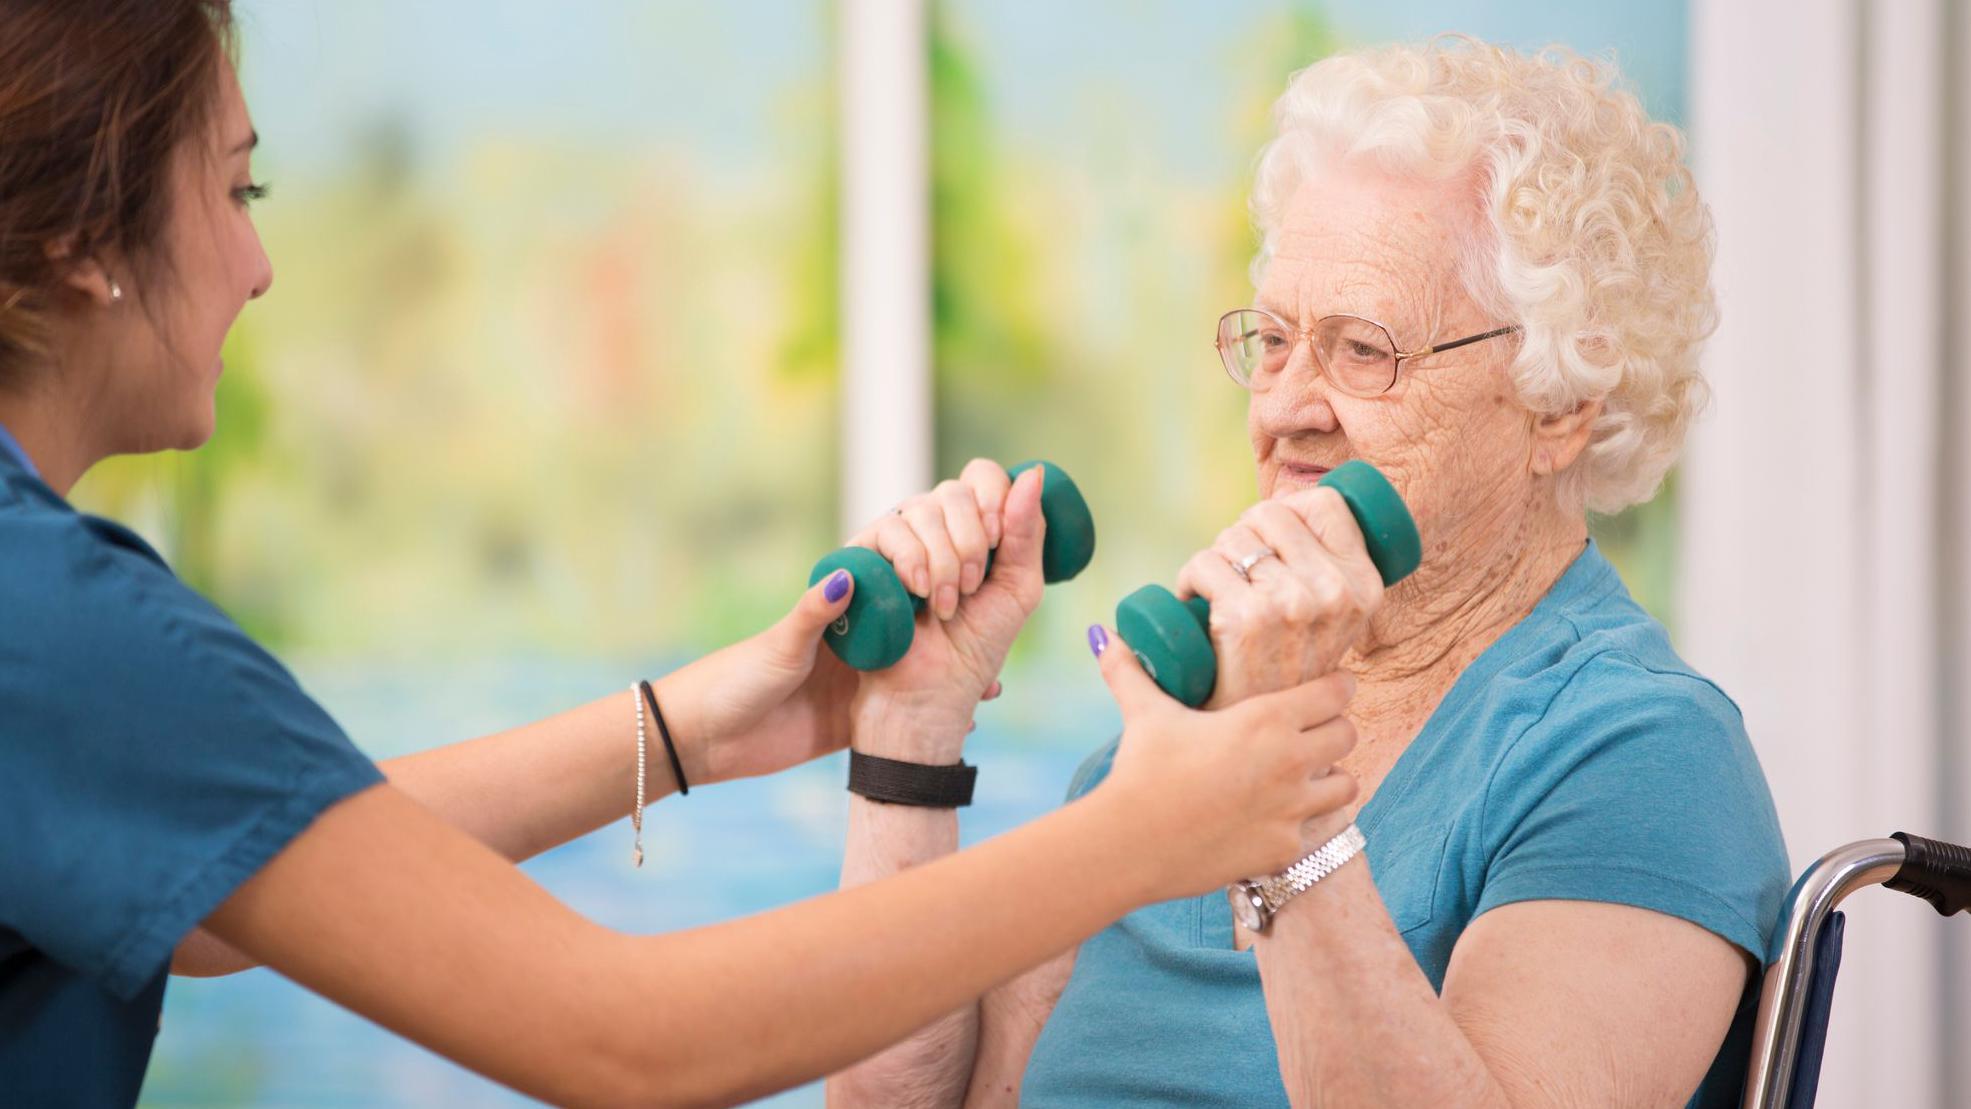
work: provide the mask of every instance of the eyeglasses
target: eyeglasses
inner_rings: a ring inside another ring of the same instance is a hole
[[[1325,316],[1303,331],[1298,331],[1265,309],[1246,308],[1229,311],[1219,319],[1216,344],[1228,376],[1243,387],[1262,392],[1287,368],[1296,340],[1307,339],[1317,366],[1339,392],[1359,398],[1377,397],[1393,388],[1402,362],[1520,331],[1518,326],[1508,326],[1407,352],[1399,349],[1385,327],[1365,318],[1343,314]]]

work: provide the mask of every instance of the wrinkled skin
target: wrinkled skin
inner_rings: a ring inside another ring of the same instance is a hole
[[[1396,386],[1382,396],[1356,399],[1333,389],[1301,342],[1277,383],[1251,395],[1247,421],[1263,500],[1187,567],[1180,584],[1212,597],[1224,700],[1277,688],[1341,663],[1384,685],[1468,654],[1490,624],[1531,607],[1585,538],[1585,517],[1559,504],[1555,478],[1583,449],[1596,406],[1549,418],[1521,406],[1509,376],[1517,339],[1507,336],[1404,362]],[[1355,170],[1310,177],[1292,200],[1256,302],[1297,327],[1334,312],[1359,315],[1385,324],[1402,351],[1490,330],[1506,323],[1477,304],[1456,276],[1458,253],[1476,218],[1465,181],[1415,182]],[[1397,486],[1417,521],[1426,547],[1422,567],[1391,590],[1388,605],[1354,535],[1338,496],[1313,486],[1321,473],[1355,457],[1376,465]],[[1254,566],[1249,588],[1213,569],[1293,531],[1284,506],[1316,541],[1298,561],[1288,552]]]

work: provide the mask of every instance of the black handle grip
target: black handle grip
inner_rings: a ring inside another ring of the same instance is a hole
[[[1894,877],[1884,883],[1888,888],[1922,898],[1931,903],[1941,915],[1949,916],[1958,912],[1971,910],[1971,848],[1898,831],[1890,837],[1904,844],[1907,856]]]

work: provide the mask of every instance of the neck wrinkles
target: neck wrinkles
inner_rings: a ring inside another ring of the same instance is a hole
[[[1537,503],[1524,503],[1510,521],[1480,519],[1429,554],[1414,577],[1391,589],[1363,641],[1344,661],[1361,683],[1352,714],[1369,731],[1386,724],[1409,730],[1420,726],[1462,673],[1481,653],[1534,610],[1580,553],[1588,537],[1584,518],[1559,511],[1548,499],[1543,510]]]

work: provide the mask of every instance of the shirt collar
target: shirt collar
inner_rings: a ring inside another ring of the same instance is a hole
[[[0,458],[6,458],[16,463],[30,475],[38,480],[41,476],[34,464],[17,441],[4,425],[0,423]]]

